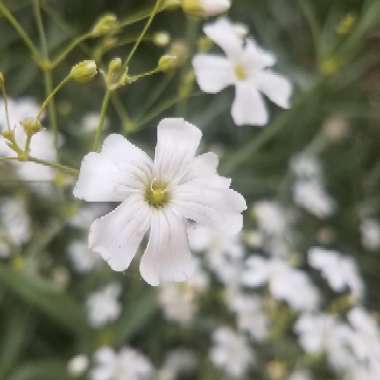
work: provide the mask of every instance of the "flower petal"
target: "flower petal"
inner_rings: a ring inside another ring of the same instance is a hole
[[[232,65],[226,58],[213,55],[196,55],[192,61],[197,81],[198,84],[202,91],[209,93],[218,93],[226,87],[234,82],[233,70]]]
[[[173,207],[175,207],[181,215],[202,225],[220,230],[224,233],[229,233],[234,234],[238,232],[242,229],[243,219],[241,212],[246,209],[246,203],[243,197],[237,192],[228,188],[228,183],[222,183],[218,180],[214,181],[215,177],[210,177],[206,179],[195,179],[177,187],[172,201]]]
[[[238,57],[242,54],[243,46],[243,40],[239,34],[237,30],[230,21],[226,18],[220,18],[215,22],[211,24],[207,24],[204,28],[204,33],[221,48],[229,58],[234,58]]]
[[[122,136],[114,134],[107,137],[100,153],[92,152],[86,155],[82,161],[79,178],[74,189],[74,196],[78,198],[91,202],[119,202],[123,201],[131,190],[139,189],[143,188],[148,181],[151,174],[152,161],[145,153],[135,146]]]
[[[290,104],[290,98],[292,91],[292,86],[290,82],[284,76],[274,73],[270,71],[263,71],[258,74],[257,81],[258,88],[273,102],[279,106],[283,108],[289,108]]]
[[[167,282],[180,282],[189,279],[193,272],[194,268],[189,247],[186,229],[186,223],[184,219],[180,217],[170,210],[157,210],[151,221],[151,230],[148,245],[140,263],[140,273],[144,280],[151,285],[154,286]]]
[[[188,168],[193,159],[202,135],[201,131],[193,125],[180,118],[168,118],[161,121],[158,126],[157,145],[155,151],[154,172],[154,176],[159,180],[174,184],[180,180],[185,175]]]
[[[142,198],[136,195],[132,195],[113,211],[106,215],[96,220],[90,227],[89,242],[89,248],[93,251],[101,255],[104,260],[108,262],[109,266],[116,271],[122,271],[127,269],[149,227],[151,211]]]
[[[234,102],[232,108],[232,116],[236,125],[240,126],[243,125],[255,125],[262,126],[268,123],[268,114],[262,97],[255,87],[251,83],[247,82],[239,82],[236,86],[236,93]]]
[[[252,68],[255,72],[259,69],[263,69],[264,68],[273,66],[276,62],[275,56],[271,53],[263,49],[252,39],[248,39],[244,51],[243,56],[243,60],[246,66]]]

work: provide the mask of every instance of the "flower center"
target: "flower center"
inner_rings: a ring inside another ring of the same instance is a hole
[[[150,185],[146,188],[145,193],[145,199],[147,203],[151,206],[155,208],[161,208],[165,206],[168,202],[170,197],[169,193],[167,189],[167,184],[157,180],[153,180]]]
[[[244,80],[248,77],[247,72],[245,68],[242,64],[237,64],[235,67],[234,72],[235,70],[235,74],[238,80]]]

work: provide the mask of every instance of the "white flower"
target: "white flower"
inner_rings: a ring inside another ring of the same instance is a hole
[[[180,378],[179,375],[190,372],[197,367],[197,359],[193,352],[189,350],[183,349],[175,349],[177,350],[170,351],[167,355],[163,366],[160,370],[158,376],[158,380],[175,380]]]
[[[36,117],[39,111],[39,106],[31,98],[23,98],[16,100],[8,99],[8,105],[11,127],[15,129],[15,139],[18,145],[23,148],[25,144],[27,137],[23,128],[19,125],[22,120],[29,117]],[[32,137],[30,148],[30,155],[37,158],[49,161],[56,161],[56,151],[54,147],[53,135],[47,130],[41,130]],[[47,166],[30,162],[14,162],[18,174],[24,181],[51,181],[54,176],[54,169]],[[0,137],[0,155],[8,157],[15,157],[16,153],[11,149],[7,145],[4,138]],[[4,112],[0,111],[0,131],[6,130],[6,121]],[[0,109],[3,110],[3,102],[0,101]]]
[[[295,370],[288,379],[289,380],[312,380],[312,378],[309,372],[305,370]]]
[[[119,353],[114,352],[110,347],[101,347],[95,354],[95,368],[91,371],[90,380],[154,380],[154,370],[152,364],[144,355],[129,347],[122,348]]]
[[[228,327],[219,327],[213,334],[213,340],[214,344],[209,354],[211,361],[217,368],[221,369],[229,376],[233,378],[240,378],[246,374],[249,369],[255,362],[255,357],[253,352],[244,336],[238,334]]]
[[[199,298],[208,288],[209,281],[205,272],[201,270],[199,262],[196,262],[194,273],[191,279],[182,284],[164,284],[159,290],[158,301],[167,319],[173,321],[177,322],[184,326],[186,326],[190,324],[198,310],[198,302]]]
[[[104,204],[89,203],[89,204],[74,210],[73,215],[68,219],[68,224],[72,227],[83,230],[88,230],[92,222],[97,218],[106,213],[110,211],[109,205]]]
[[[372,251],[375,251],[380,249],[380,224],[377,220],[373,219],[365,219],[361,224],[360,228],[362,236],[362,243],[365,248]]]
[[[285,211],[280,205],[275,202],[271,201],[261,201],[256,203],[255,202],[252,212],[256,219],[259,229],[265,233],[269,235],[282,236],[285,232],[287,228],[287,223]]]
[[[100,257],[95,253],[90,251],[86,243],[82,241],[78,240],[71,243],[68,247],[68,253],[71,260],[73,264],[75,270],[80,273],[86,273],[91,271],[97,267],[100,263]]]
[[[235,312],[237,316],[237,324],[240,330],[248,333],[251,337],[260,342],[264,340],[268,336],[269,321],[264,311],[262,301],[259,297],[245,294],[238,291],[232,291],[227,294],[227,302],[231,310]]]
[[[284,77],[268,69],[275,64],[275,58],[269,53],[260,48],[253,39],[244,40],[239,32],[228,19],[223,18],[204,27],[205,34],[225,51],[226,57],[208,54],[201,54],[194,57],[193,64],[197,81],[202,91],[214,94],[219,92],[230,85],[234,85],[236,89],[235,99],[232,108],[232,116],[236,125],[257,125],[262,126],[268,123],[268,113],[261,92],[273,102],[283,108],[288,108],[292,87],[289,81]]]
[[[100,117],[99,113],[95,112],[91,112],[84,116],[81,123],[81,129],[85,131],[86,132],[94,132],[96,129],[99,123],[99,119]],[[108,120],[105,120],[105,127],[106,129],[109,123]]]
[[[94,222],[90,228],[89,241],[90,249],[100,254],[114,270],[122,271],[127,269],[146,233],[150,230],[148,245],[140,263],[140,272],[145,281],[154,286],[171,281],[183,281],[189,278],[192,272],[192,263],[187,236],[187,220],[192,220],[200,224],[234,234],[241,230],[243,221],[241,212],[247,208],[244,198],[238,193],[230,189],[230,180],[218,175],[216,171],[218,160],[215,154],[209,153],[195,156],[202,135],[199,129],[182,119],[165,119],[158,125],[158,135],[154,162],[142,151],[120,135],[111,135],[105,140],[100,153],[90,152],[82,161],[79,178],[74,191],[75,197],[91,202],[123,202],[115,210]]]
[[[120,315],[122,310],[118,298],[121,292],[121,289],[119,285],[115,283],[112,283],[91,294],[88,298],[86,302],[87,314],[89,321],[92,326],[96,328],[101,327],[105,325],[110,322],[115,321]]]
[[[189,13],[189,14],[203,17],[207,17],[219,15],[225,12],[230,8],[231,4],[231,0],[182,0],[182,6],[185,12]]]
[[[274,298],[285,301],[289,304],[290,307],[298,311],[305,310],[313,310],[318,307],[320,298],[317,290],[313,285],[307,275],[301,270],[293,268],[285,261],[280,259],[274,258],[268,260],[260,257],[251,257],[247,260],[245,273],[243,274],[242,281],[243,284],[250,287],[256,287],[268,284],[270,291]]]
[[[89,360],[87,356],[83,354],[79,355],[75,355],[72,359],[71,358],[67,365],[67,370],[70,376],[74,377],[78,377],[80,376],[88,369],[89,365]]]
[[[341,292],[348,288],[355,300],[361,299],[363,295],[363,284],[356,265],[351,257],[345,257],[336,251],[323,249],[324,248],[314,247],[308,251],[308,261],[312,267],[321,271],[323,277],[325,278],[332,289],[337,292]]]
[[[300,180],[295,183],[293,191],[293,195],[295,203],[301,207],[305,209],[317,217],[322,218],[328,217],[334,213],[336,209],[336,205],[334,200],[330,196],[321,185],[320,181],[316,180]]]
[[[305,179],[318,179],[322,177],[322,173],[321,164],[316,156],[305,153],[301,153],[293,157],[291,161],[291,168],[295,175],[300,178]]]

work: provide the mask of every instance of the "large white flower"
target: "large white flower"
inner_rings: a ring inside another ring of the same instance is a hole
[[[239,32],[228,19],[223,18],[205,26],[204,31],[207,36],[223,49],[225,56],[206,54],[200,54],[194,57],[193,64],[197,81],[203,92],[216,94],[228,86],[235,85],[236,89],[236,94],[232,109],[232,116],[236,125],[257,125],[262,126],[268,123],[268,115],[262,94],[266,95],[271,101],[283,108],[289,108],[289,101],[292,90],[290,82],[284,77],[268,69],[275,64],[275,58],[269,53],[260,48],[253,39],[244,40]]]
[[[150,230],[148,245],[140,263],[140,272],[145,281],[154,286],[171,281],[184,281],[191,276],[193,266],[187,238],[187,221],[191,220],[197,223],[227,232],[236,233],[242,229],[242,211],[246,209],[245,200],[240,194],[230,189],[230,180],[220,176],[216,172],[218,161],[216,154],[210,153],[195,156],[202,134],[198,128],[181,119],[164,119],[159,124],[157,142],[154,161],[146,154],[120,135],[112,134],[105,140],[100,153],[90,152],[82,161],[79,178],[73,193],[77,198],[92,202],[122,202],[119,206],[110,213],[96,220],[90,228],[89,241],[90,249],[100,254],[114,270],[123,271],[127,269],[136,253],[146,233]]]

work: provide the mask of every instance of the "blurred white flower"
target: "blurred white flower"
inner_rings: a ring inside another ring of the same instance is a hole
[[[322,219],[331,216],[335,212],[336,208],[335,201],[331,197],[325,190],[319,180],[299,180],[295,182],[293,190],[293,195],[295,203],[317,217]]]
[[[230,8],[231,4],[231,0],[182,0],[182,6],[184,11],[192,15],[204,17],[209,17],[219,15],[226,12]]]
[[[256,219],[259,229],[263,232],[269,235],[273,236],[282,236],[286,232],[287,226],[287,222],[285,210],[277,203],[273,201],[259,201],[254,204],[252,211],[252,213]]]
[[[99,123],[99,119],[100,117],[99,113],[95,112],[91,112],[84,116],[81,123],[81,130],[85,131],[86,132],[94,132],[96,129]],[[105,128],[107,128],[109,123],[108,120],[105,120]]]
[[[108,285],[95,292],[90,294],[86,302],[87,313],[88,319],[92,327],[98,328],[103,326],[110,322],[115,321],[120,315],[122,310],[120,302],[119,303],[118,298],[121,292],[121,288],[119,284],[113,283]]]
[[[31,222],[23,201],[17,198],[6,198],[1,201],[0,208],[0,240],[1,244],[0,251],[0,257],[8,257],[11,251],[10,248],[12,245],[19,247],[28,241],[31,236]]]
[[[238,233],[242,228],[243,220],[241,212],[247,208],[244,198],[238,193],[230,189],[230,180],[217,174],[218,160],[216,154],[210,153],[195,156],[202,134],[200,130],[182,119],[164,119],[159,123],[154,162],[141,150],[133,145],[121,135],[111,135],[105,140],[101,153],[91,152],[82,161],[79,178],[74,191],[75,197],[91,202],[123,202],[117,208],[107,215],[96,220],[90,228],[89,241],[90,249],[98,253],[106,260],[113,270],[122,271],[127,269],[146,233],[150,230],[148,245],[140,263],[140,272],[145,281],[154,286],[171,281],[184,281],[191,276],[193,266],[187,236],[187,220],[189,219],[203,225],[222,230],[226,233]]]
[[[251,257],[247,259],[245,272],[242,277],[242,284],[249,287],[258,287],[267,284],[271,293],[274,298],[287,302],[291,308],[298,311],[309,310],[313,310],[317,308],[319,304],[320,298],[318,291],[311,282],[306,273],[298,269],[292,267],[284,260],[276,258],[266,259],[259,257]]]
[[[293,372],[287,380],[312,380],[312,378],[310,374],[307,370],[297,370]]]
[[[194,226],[188,230],[190,247],[196,252],[201,252],[205,254],[207,265],[216,275],[220,281],[226,285],[231,286],[239,282],[243,264],[244,250],[240,234],[234,235],[222,233],[222,232],[201,226]]]
[[[110,207],[105,204],[101,204],[91,203],[83,206],[79,208],[74,210],[74,212],[68,220],[68,224],[73,227],[79,229],[83,230],[87,230],[95,219],[106,213],[110,211]]]
[[[291,168],[293,172],[298,178],[303,179],[312,179],[310,180],[320,179],[322,176],[322,170],[321,165],[319,160],[316,156],[309,154],[305,153],[301,153],[293,157],[291,161]]]
[[[243,39],[240,33],[228,19],[222,18],[211,24],[205,25],[204,30],[205,34],[216,44],[223,49],[226,57],[208,54],[199,54],[194,57],[193,64],[197,81],[202,91],[214,94],[219,92],[230,85],[234,85],[236,89],[235,99],[232,108],[232,116],[236,125],[257,125],[262,126],[268,123],[268,113],[261,92],[279,106],[283,108],[289,108],[289,101],[292,90],[290,82],[284,77],[268,69],[276,63],[274,56],[260,48],[253,39]]]
[[[184,349],[175,349],[177,350],[170,351],[167,355],[164,363],[162,367],[159,371],[158,380],[173,380],[180,379],[181,374],[190,372],[196,368],[197,364],[197,359],[195,355],[192,351]]]
[[[101,347],[95,354],[95,366],[91,372],[90,377],[91,380],[152,380],[155,378],[154,373],[154,369],[150,361],[141,353],[129,347],[124,347],[117,353],[109,347]]]
[[[207,275],[200,267],[198,262],[196,262],[193,277],[186,282],[179,284],[166,284],[160,287],[158,297],[159,303],[165,315],[166,319],[180,323],[182,325],[186,326],[190,324],[198,310],[198,304],[199,298],[208,288],[209,281]]]
[[[8,105],[11,127],[15,129],[15,139],[20,147],[24,147],[26,142],[27,137],[24,129],[20,126],[20,122],[26,118],[33,118],[37,116],[40,108],[36,102],[30,98],[20,98],[15,100],[9,99]],[[54,145],[53,137],[50,131],[42,130],[32,136],[30,147],[30,155],[37,158],[49,161],[56,161],[56,151]],[[17,169],[18,174],[24,181],[52,181],[55,171],[51,167],[31,162],[11,162]],[[7,145],[4,138],[0,137],[0,155],[8,157],[15,157],[16,153],[11,149]],[[6,119],[3,111],[4,103],[0,99],[0,132],[6,130]]]
[[[87,356],[83,354],[81,354],[73,357],[67,364],[67,370],[69,375],[73,377],[78,377],[80,376],[88,369],[89,365],[89,360]]]
[[[362,237],[362,243],[365,248],[369,250],[374,251],[380,250],[380,223],[374,219],[370,218],[362,221],[360,228]]]
[[[80,273],[86,273],[91,271],[100,265],[101,261],[100,257],[96,252],[92,252],[88,249],[88,245],[83,241],[77,240],[79,241],[74,241],[69,244],[68,249],[68,254],[71,260],[75,270]]]
[[[227,293],[227,303],[230,309],[236,313],[237,319],[237,323],[239,330],[246,332],[254,339],[260,342],[264,340],[267,336],[270,322],[265,313],[261,299],[257,296],[250,295],[241,293],[240,291],[232,291]]]
[[[350,257],[345,256],[334,250],[329,250],[317,247],[309,249],[308,256],[308,261],[313,268],[320,270],[322,275],[326,280],[332,289],[337,292],[342,292],[348,288],[353,298],[357,301],[361,299],[363,295],[363,283],[354,260]]]
[[[255,356],[244,335],[240,335],[228,327],[219,327],[213,334],[213,346],[209,354],[210,359],[215,366],[225,372],[230,377],[238,379],[244,376],[255,362]]]

